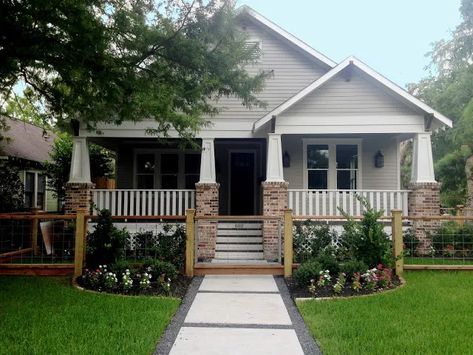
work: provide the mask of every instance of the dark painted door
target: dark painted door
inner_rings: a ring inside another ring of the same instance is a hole
[[[255,157],[254,153],[238,152],[230,153],[230,215],[254,215],[255,184]]]

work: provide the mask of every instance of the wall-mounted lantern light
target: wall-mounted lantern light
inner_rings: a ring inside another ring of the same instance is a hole
[[[381,151],[378,151],[374,157],[374,164],[376,168],[380,168],[384,167],[384,156]]]

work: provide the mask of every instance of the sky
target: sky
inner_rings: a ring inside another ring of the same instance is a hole
[[[403,87],[408,83],[416,82],[429,75],[425,67],[431,62],[426,55],[432,48],[432,43],[441,39],[449,39],[451,33],[461,21],[459,10],[461,0],[238,0],[236,6],[246,4],[334,61],[339,62],[352,54],[389,79]]]

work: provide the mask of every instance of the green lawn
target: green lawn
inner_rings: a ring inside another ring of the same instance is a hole
[[[142,297],[127,297],[86,292],[78,290],[70,286],[70,280],[63,278],[17,277],[0,277],[0,354],[148,354],[152,353],[160,337],[179,305],[180,300],[172,298]]]
[[[473,265],[473,260],[466,260],[449,258],[427,257],[405,257],[404,260],[405,264],[414,265]]]
[[[323,301],[298,302],[298,306],[312,333],[321,346],[323,354],[472,354],[473,308],[473,272],[410,271],[405,273],[406,286],[393,292],[369,297]]]

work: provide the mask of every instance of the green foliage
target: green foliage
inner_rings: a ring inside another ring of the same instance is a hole
[[[415,229],[411,228],[410,228],[405,232],[403,233],[404,251],[404,255],[415,255],[417,251],[417,249],[420,243],[420,241],[416,235],[415,233]]]
[[[68,127],[70,119],[79,118],[87,128],[95,128],[97,122],[121,123],[126,120],[154,119],[157,123],[154,133],[164,137],[169,129],[173,128],[183,137],[191,136],[207,122],[203,117],[215,114],[214,101],[223,96],[235,96],[247,107],[264,105],[254,96],[263,86],[264,79],[270,74],[262,72],[250,76],[244,67],[254,62],[259,54],[257,46],[247,46],[245,34],[237,28],[235,12],[231,1],[175,0],[160,1],[144,0],[66,0],[58,2],[43,0],[30,0],[26,6],[22,1],[1,1],[2,31],[0,38],[0,95],[7,98],[12,95],[14,85],[21,82],[33,91],[38,101],[44,104],[45,115],[54,119],[60,127]]]
[[[432,233],[432,245],[435,251],[435,255],[440,256],[455,257],[465,257],[473,255],[473,223],[465,223],[464,225],[460,225],[454,221],[450,221],[448,222],[444,222],[437,230]]]
[[[128,232],[124,229],[120,230],[114,226],[109,210],[104,209],[104,210],[99,211],[97,223],[94,227],[94,231],[88,234],[87,239],[87,266],[93,268],[97,267],[99,265],[109,265],[123,260],[126,240],[129,236]]]
[[[358,197],[365,209],[362,221],[356,221],[344,212],[347,221],[344,226],[344,232],[342,235],[343,245],[346,248],[351,259],[362,261],[371,268],[379,264],[390,265],[392,261],[387,259],[391,249],[391,244],[389,239],[384,230],[383,224],[377,221],[383,215],[383,211],[375,211],[364,198]]]
[[[120,259],[115,262],[109,265],[108,264],[108,269],[113,273],[121,277],[125,272],[127,270],[131,270],[132,268],[128,260]]]
[[[319,274],[323,269],[321,265],[317,261],[313,260],[309,260],[301,264],[294,272],[293,276],[295,281],[298,286],[306,286],[310,284],[311,280],[316,280],[319,278]]]
[[[329,270],[330,274],[333,276],[337,275],[340,271],[340,267],[339,263],[336,258],[332,253],[328,252],[324,252],[320,254],[314,259],[319,265],[320,265],[323,270]]]
[[[293,234],[294,246],[294,254],[295,262],[301,262],[317,256],[331,245],[332,240],[336,238],[336,232],[331,230],[327,224],[318,224],[308,220],[295,226]]]
[[[149,272],[152,276],[152,280],[157,280],[164,275],[164,278],[168,278],[172,280],[176,279],[178,275],[178,271],[174,265],[169,262],[159,260],[155,259],[146,259],[143,264],[143,268]]]
[[[71,136],[64,133],[58,135],[54,142],[54,145],[50,154],[50,160],[44,163],[46,172],[48,175],[48,186],[61,201],[65,196],[65,186],[69,178],[73,144]],[[113,158],[111,152],[95,144],[91,144],[89,148],[91,175],[93,177],[113,176],[114,170]]]
[[[8,163],[0,167],[0,212],[13,212],[23,209],[24,188],[23,184],[20,179],[19,172],[17,168],[10,166]]]
[[[165,225],[163,232],[158,233],[158,243],[156,247],[156,257],[161,260],[172,264],[179,270],[183,269],[184,265],[186,232],[184,227],[180,225]]]
[[[340,266],[340,270],[345,273],[348,277],[352,277],[355,273],[359,273],[360,274],[365,273],[367,269],[368,271],[368,266],[363,261],[351,259],[351,260],[344,261]]]

